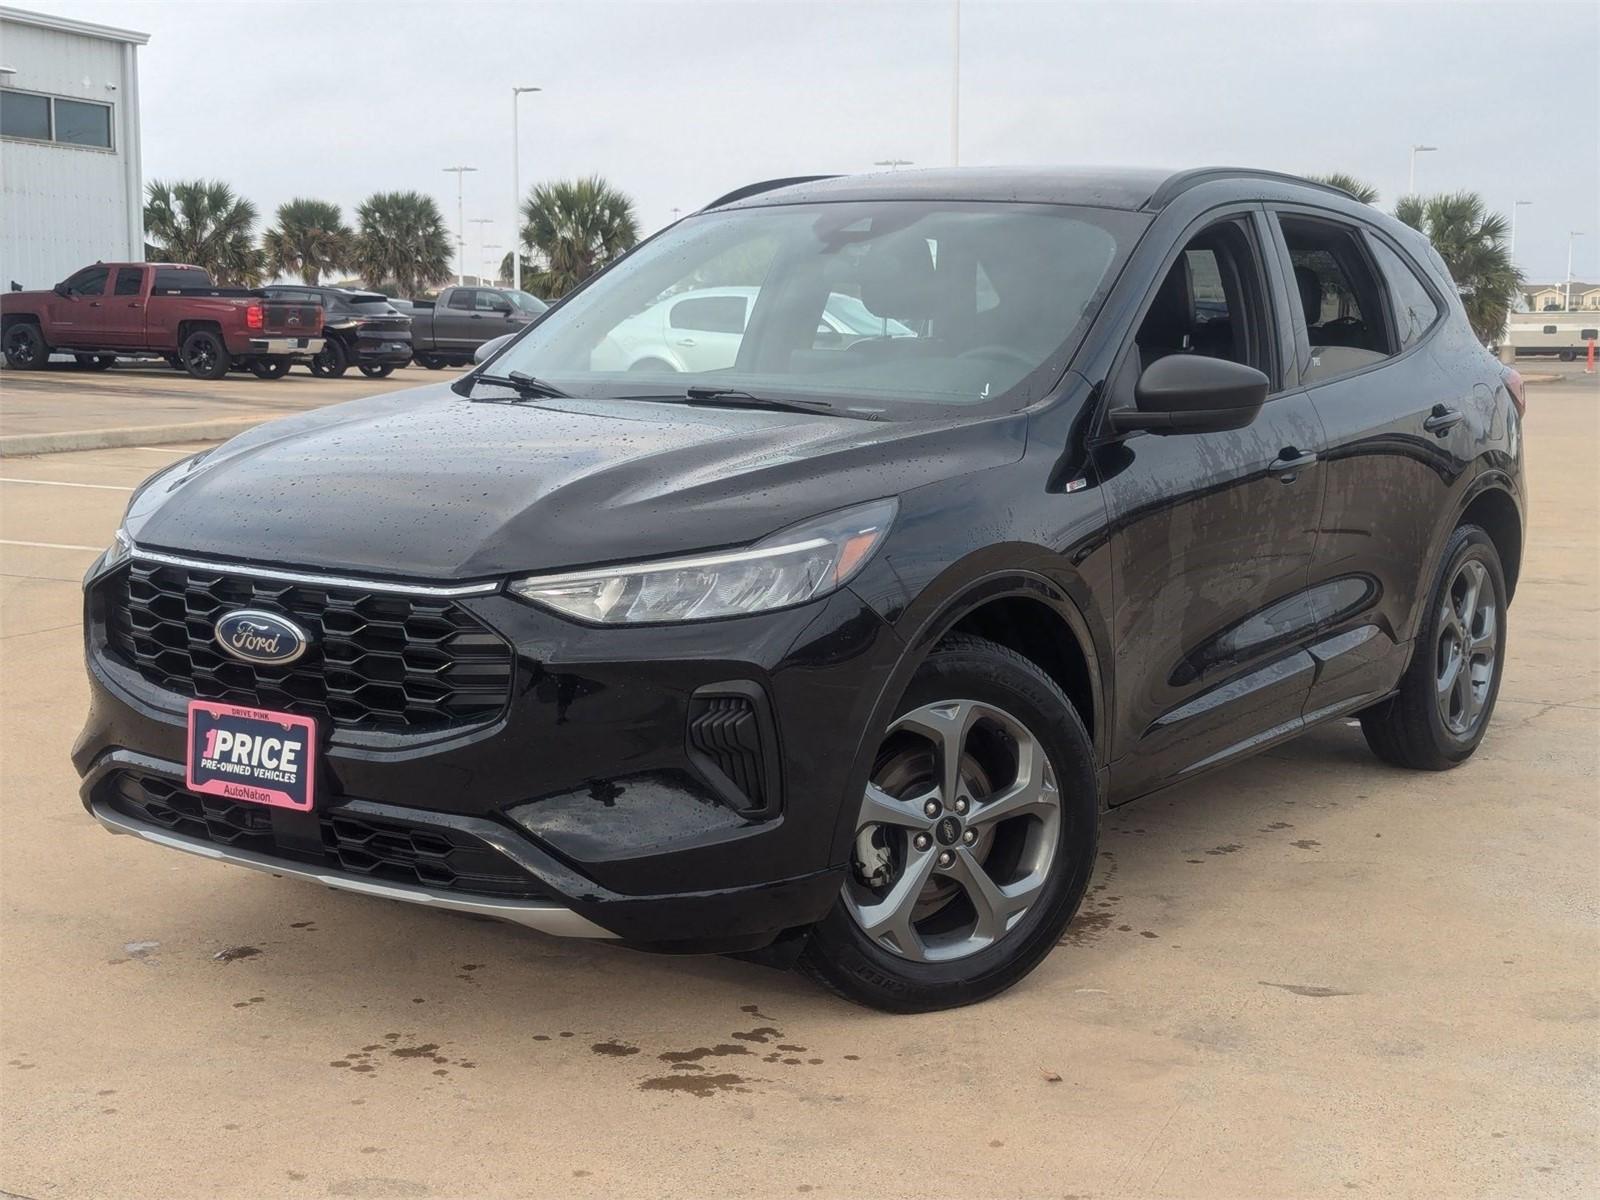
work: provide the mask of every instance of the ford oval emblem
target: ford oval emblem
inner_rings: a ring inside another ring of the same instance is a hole
[[[215,640],[229,654],[243,661],[266,665],[286,665],[299,659],[311,645],[311,636],[292,621],[275,613],[259,610],[243,609],[227,613],[215,623]]]

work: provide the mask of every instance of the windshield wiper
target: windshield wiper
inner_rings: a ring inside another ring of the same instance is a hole
[[[835,407],[822,401],[791,401],[759,396],[740,389],[691,384],[685,391],[684,398],[691,403],[729,407],[752,408],[804,413],[831,412]]]
[[[519,371],[511,371],[504,375],[490,374],[480,374],[469,376],[465,382],[469,388],[477,383],[486,383],[506,387],[516,391],[520,398],[544,398],[549,399],[570,398],[568,393],[543,380]]]

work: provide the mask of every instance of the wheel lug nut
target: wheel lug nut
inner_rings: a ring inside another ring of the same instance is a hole
[[[925,803],[924,808],[925,815],[931,818],[937,816],[941,809],[940,803],[936,800],[929,800]]]
[[[968,810],[968,802],[965,797],[956,799],[954,806],[956,814],[965,814]]]
[[[942,851],[938,858],[938,865],[942,867],[948,867],[954,862],[954,855],[949,851]]]
[[[929,835],[925,833],[920,833],[914,836],[913,842],[916,849],[920,851],[925,851],[931,846],[931,839]]]
[[[962,836],[962,840],[965,844],[970,845],[976,841],[977,835],[975,830],[967,829]]]

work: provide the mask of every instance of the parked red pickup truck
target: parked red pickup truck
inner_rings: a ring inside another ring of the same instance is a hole
[[[268,299],[262,290],[218,287],[201,267],[162,263],[96,263],[77,272],[50,291],[0,292],[0,336],[6,361],[12,368],[29,369],[45,366],[52,352],[72,353],[84,368],[105,369],[120,355],[161,355],[199,379],[219,379],[235,365],[244,365],[261,378],[276,378],[287,372],[292,361],[316,355],[323,347],[321,307],[313,303]]]

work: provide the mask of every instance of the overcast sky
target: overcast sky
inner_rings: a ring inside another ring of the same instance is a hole
[[[257,203],[267,221],[275,205],[300,194],[336,200],[349,211],[372,190],[417,189],[435,195],[453,230],[457,213],[453,165],[467,165],[465,215],[495,222],[468,226],[469,261],[479,240],[510,248],[512,84],[542,85],[544,93],[522,98],[522,183],[599,172],[633,196],[646,232],[740,184],[775,175],[872,170],[875,160],[898,158],[933,167],[950,162],[953,1],[550,3],[239,0],[11,0],[18,5],[150,33],[141,61],[143,150],[146,178],[221,177]],[[965,0],[961,7],[961,162],[1259,166],[1296,172],[1346,170],[1378,186],[1386,208],[1406,186],[1410,144],[1440,147],[1418,158],[1418,191],[1473,188],[1503,212],[1518,198],[1517,261],[1531,280],[1564,278],[1569,230],[1579,230],[1577,276],[1600,280],[1600,6],[1594,0],[1427,4],[1325,0],[1247,4]]]

